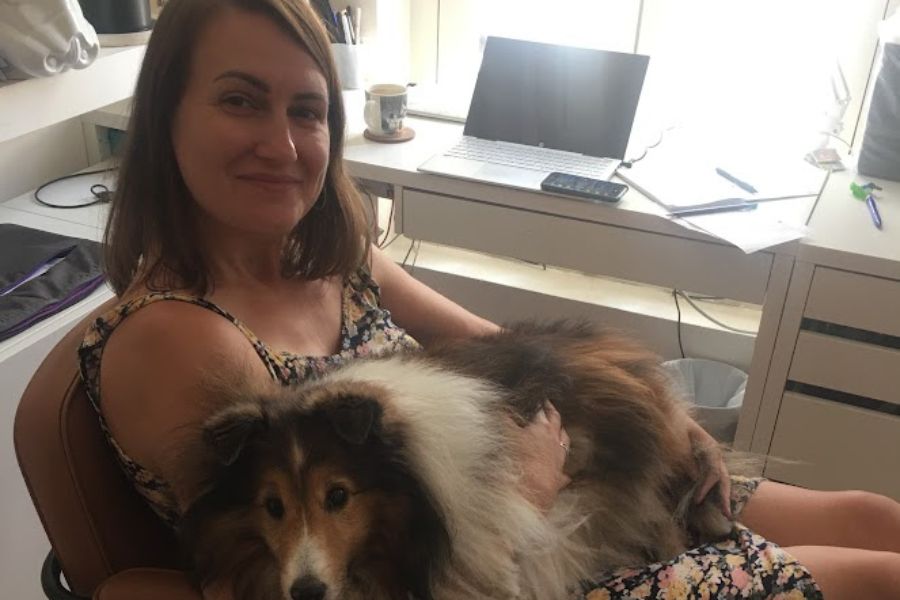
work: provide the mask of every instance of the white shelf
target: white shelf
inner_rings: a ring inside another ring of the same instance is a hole
[[[84,70],[72,70],[50,77],[0,83],[0,144],[20,136],[73,118],[132,96],[146,46],[127,47],[103,49],[95,62]]]

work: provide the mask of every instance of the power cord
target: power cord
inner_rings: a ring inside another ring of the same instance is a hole
[[[686,357],[683,345],[682,336],[682,313],[679,301],[679,296],[687,301],[691,306],[695,310],[702,316],[725,330],[741,334],[756,335],[757,331],[739,329],[728,325],[715,318],[698,306],[695,300],[700,299],[705,299],[710,300],[719,298],[711,296],[702,296],[694,297],[678,289],[672,289],[672,295],[675,303],[677,314],[677,335],[678,343],[682,358]]]
[[[697,299],[682,291],[676,289],[676,302],[679,295],[683,298],[701,315],[713,323],[726,330],[736,333],[751,335],[755,335],[757,331],[739,329],[728,325],[717,319],[698,306],[695,301]]]
[[[387,241],[389,233],[390,233],[394,218],[395,205],[395,201],[391,199],[391,206],[385,230],[382,239],[377,241],[378,248],[383,249],[387,247],[386,241]],[[396,238],[396,234],[394,237]]]
[[[417,240],[415,244],[415,248],[413,256],[412,261],[409,266],[408,273],[413,274],[414,269],[415,269],[421,247],[421,240]]]
[[[405,268],[407,264],[407,262],[415,246],[416,242],[416,240],[412,239],[414,240],[411,240],[409,248],[401,264],[401,266]]]
[[[662,129],[656,142],[645,147],[642,153],[636,158],[630,159],[622,162],[620,167],[627,168],[631,168],[633,164],[645,158],[649,151],[651,149],[655,148],[661,144],[666,133],[676,127],[674,124],[670,126]]]
[[[80,208],[108,202],[112,201],[112,192],[105,184],[95,184],[90,187],[90,191],[94,198],[93,200],[77,204],[57,204],[48,202],[40,197],[40,192],[52,185],[60,182],[81,177],[106,173],[114,171],[118,168],[116,167],[79,173],[64,176],[54,179],[43,184],[34,191],[34,199],[40,204],[48,207],[60,209],[69,209]]]
[[[672,293],[677,312],[677,339],[680,352],[682,358],[686,358],[686,356],[683,345],[682,336],[682,315],[678,298],[679,292],[677,289],[673,289]]]

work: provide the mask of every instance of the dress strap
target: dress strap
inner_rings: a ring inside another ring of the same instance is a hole
[[[278,379],[276,362],[268,348],[243,322],[223,308],[207,299],[191,295],[168,291],[152,292],[125,301],[112,308],[96,320],[82,345],[82,353],[89,351],[92,347],[100,353],[107,340],[118,325],[133,313],[151,304],[162,301],[177,301],[189,303],[211,311],[228,320],[247,338],[273,378]],[[92,333],[95,338],[91,344]]]

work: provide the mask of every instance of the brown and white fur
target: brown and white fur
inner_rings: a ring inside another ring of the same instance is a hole
[[[202,443],[194,450],[204,489],[183,518],[182,537],[202,581],[231,579],[237,599],[350,600],[437,599],[564,599],[579,580],[608,569],[672,558],[694,543],[724,536],[732,526],[719,511],[714,493],[699,506],[691,498],[705,475],[705,463],[688,437],[689,410],[673,393],[656,357],[625,337],[577,324],[558,323],[549,325],[522,324],[495,336],[445,344],[422,353],[352,362],[321,379],[293,389],[240,391],[206,424]],[[557,406],[572,441],[566,472],[573,479],[546,516],[522,497],[511,431],[531,420],[547,400]]]

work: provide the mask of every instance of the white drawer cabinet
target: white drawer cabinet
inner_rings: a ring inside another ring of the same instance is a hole
[[[820,489],[867,489],[900,498],[900,376],[900,280],[808,264],[795,272],[775,350],[788,357],[782,372],[770,372],[765,394],[764,408],[754,436],[753,450],[769,454],[765,474],[773,479]]]
[[[772,457],[782,457],[789,460],[769,459],[765,474],[771,478],[817,489],[865,489],[900,498],[900,417],[819,398],[788,392],[783,397],[770,451]]]
[[[406,188],[403,193],[403,233],[412,238],[567,268],[604,276],[721,296],[758,304],[763,304],[773,267],[774,254],[764,251],[748,255],[734,247],[714,242],[648,232],[637,235],[629,228],[543,213]]]

